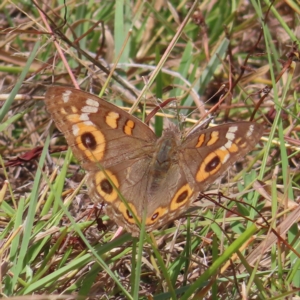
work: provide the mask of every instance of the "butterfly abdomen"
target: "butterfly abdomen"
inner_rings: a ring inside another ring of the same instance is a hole
[[[172,167],[174,167],[174,162],[178,161],[178,154],[177,147],[179,142],[173,131],[167,131],[165,135],[164,135],[158,140],[156,150],[153,156],[150,167],[149,173],[151,180],[148,184],[148,190],[151,194],[163,187],[166,188],[164,181],[168,178],[171,171]]]

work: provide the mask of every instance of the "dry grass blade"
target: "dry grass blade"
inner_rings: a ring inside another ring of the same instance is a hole
[[[282,243],[285,239],[286,234],[291,227],[295,224],[295,220],[299,220],[300,216],[300,208],[299,206],[294,210],[280,223],[271,231],[267,233],[266,238],[245,258],[250,266],[254,266],[256,262],[262,258],[265,254],[265,253],[269,251],[271,247],[277,243]],[[245,268],[243,265],[239,269],[240,272],[244,272]],[[296,252],[295,253],[300,259],[300,253]],[[293,251],[293,246],[289,248]]]

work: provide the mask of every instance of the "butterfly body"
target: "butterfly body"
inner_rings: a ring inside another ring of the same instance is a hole
[[[138,235],[139,231],[136,219],[140,222],[144,216],[147,230],[151,231],[165,224],[185,211],[197,197],[198,193],[216,180],[233,163],[247,154],[257,143],[262,133],[262,126],[251,122],[241,122],[221,125],[213,128],[203,130],[198,128],[182,139],[179,131],[175,125],[171,124],[163,133],[161,137],[157,137],[149,127],[138,119],[119,108],[93,95],[67,87],[49,87],[45,97],[45,103],[57,126],[63,133],[74,154],[88,174],[87,183],[90,196],[94,202],[107,203],[106,212],[117,224],[124,227],[134,235]],[[128,205],[123,202],[125,198]]]

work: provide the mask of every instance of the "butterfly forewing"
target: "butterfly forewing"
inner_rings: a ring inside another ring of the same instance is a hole
[[[75,156],[86,170],[91,170],[97,168],[96,162],[105,167],[115,165],[127,159],[138,157],[148,152],[153,152],[153,146],[157,138],[151,129],[138,119],[128,114],[116,106],[106,101],[95,96],[76,89],[64,87],[49,87],[45,96],[45,101],[47,108],[60,131],[63,133]]]
[[[225,124],[204,130],[195,130],[186,138],[181,147],[181,159],[188,181],[194,185],[196,191],[204,191],[207,186],[212,183],[224,173],[232,164],[240,159],[244,158],[247,153],[252,150],[259,140],[263,132],[263,127],[257,123],[251,122],[238,122]]]

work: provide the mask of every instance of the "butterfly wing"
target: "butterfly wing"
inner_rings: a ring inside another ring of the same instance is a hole
[[[255,147],[263,133],[263,126],[253,122],[236,122],[238,123],[226,124],[204,130],[201,129],[195,130],[189,134],[181,146],[181,156],[180,161],[188,182],[195,191],[205,191],[206,187],[211,184],[235,162],[243,157]]]
[[[48,89],[45,98],[46,106],[59,130],[63,133],[76,158],[80,161],[82,167],[88,171],[99,169],[99,163],[105,168],[116,165],[126,160],[135,158],[144,155],[144,153],[151,152],[157,137],[150,128],[138,119],[112,104],[91,94],[73,88],[53,86]]]

